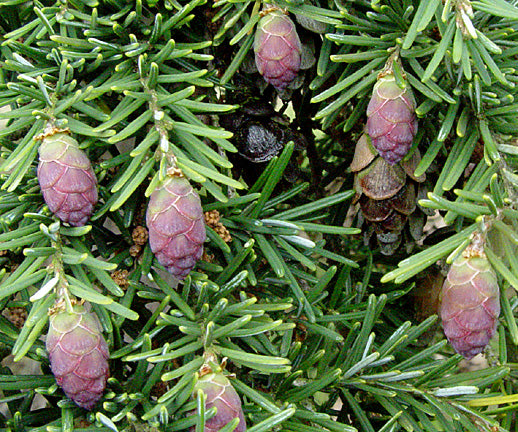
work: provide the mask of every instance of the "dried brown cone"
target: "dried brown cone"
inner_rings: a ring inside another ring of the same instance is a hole
[[[414,172],[420,160],[420,153],[416,150],[408,160],[391,165],[379,155],[372,145],[369,136],[364,133],[360,138],[356,146],[355,153],[351,166],[351,171],[355,173],[355,184],[356,196],[354,202],[359,203],[363,217],[372,228],[370,233],[374,233],[381,252],[386,255],[392,255],[400,245],[403,230],[416,209],[419,185],[425,180],[425,176],[415,177]]]

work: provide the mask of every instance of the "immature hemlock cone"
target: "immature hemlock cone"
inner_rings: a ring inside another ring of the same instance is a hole
[[[414,96],[409,86],[402,90],[396,83],[394,75],[390,73],[379,78],[374,87],[373,93],[367,109],[367,131],[372,140],[372,144],[383,158],[392,165],[400,161],[408,152],[418,128],[415,112],[416,104]]]
[[[146,221],[149,232],[149,240],[151,249],[160,263],[167,268],[170,273],[181,279],[185,278],[201,257],[203,252],[203,243],[206,237],[204,217],[199,196],[194,190],[187,179],[180,177],[169,177],[151,195],[146,214]]]
[[[195,399],[200,388],[206,395],[205,411],[213,407],[217,407],[217,412],[215,416],[210,419],[205,421],[205,427],[204,432],[217,432],[229,422],[235,418],[239,418],[239,423],[233,432],[242,432],[246,431],[246,424],[243,413],[240,399],[237,393],[226,376],[220,373],[209,373],[199,379],[194,388],[193,395]]]
[[[91,410],[102,395],[106,385],[106,381],[109,375],[109,369],[108,362],[109,354],[106,342],[102,335],[99,321],[95,315],[87,311],[83,305],[75,304],[73,308],[74,312],[70,313],[64,310],[59,310],[50,316],[49,330],[47,335],[46,346],[52,371],[58,383],[68,397],[81,407]]]
[[[483,351],[496,330],[500,311],[499,288],[496,276],[484,254],[467,249],[464,254],[453,262],[442,288],[442,297],[440,309],[440,315],[445,334],[456,352],[468,359]]]
[[[295,25],[291,19],[280,11],[276,10],[268,13],[263,17],[259,21],[255,35],[254,48],[256,65],[259,72],[267,82],[271,84],[278,90],[283,90],[294,80],[300,68],[302,48],[300,40],[296,30]]]
[[[37,175],[44,199],[50,210],[62,221],[74,226],[81,226],[85,225],[92,213],[98,198],[96,177],[86,154],[80,149],[77,141],[66,133],[58,132],[43,139],[39,149],[39,162]]]
[[[415,212],[420,183],[426,179],[424,175],[418,177],[414,175],[415,169],[421,159],[417,149],[408,161],[390,165],[386,160],[379,156],[374,148],[368,135],[363,133],[356,146],[354,158],[350,168],[355,173],[354,186],[356,193],[355,202],[359,202],[362,214],[370,228],[364,231],[367,240],[374,232],[381,252],[386,255],[392,255],[401,243],[403,231],[408,221],[410,230],[410,234],[417,242],[421,234],[423,218]]]

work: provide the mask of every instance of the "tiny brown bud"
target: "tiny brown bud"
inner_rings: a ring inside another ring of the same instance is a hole
[[[136,226],[132,233],[132,238],[133,242],[137,245],[142,246],[146,244],[148,240],[148,232],[146,228],[142,226]]]

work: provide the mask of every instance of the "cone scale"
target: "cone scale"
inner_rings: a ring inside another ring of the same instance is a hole
[[[72,313],[64,310],[58,310],[51,313],[46,345],[52,371],[57,383],[61,386],[66,395],[79,406],[91,410],[103,394],[109,374],[108,358],[109,354],[106,342],[102,335],[99,321],[93,313],[88,312],[83,305],[75,304]]]
[[[45,202],[49,208],[61,221],[74,226],[82,226],[86,224],[92,213],[98,198],[97,187],[97,181],[89,159],[85,153],[80,149],[77,141],[68,134],[63,132],[57,132],[44,137],[39,148],[39,161],[37,176]]]
[[[273,85],[278,90],[283,90],[294,80],[300,68],[302,48],[300,40],[293,22],[289,17],[277,9],[268,13],[260,19],[256,30],[254,44],[255,60],[258,71],[268,83]]]
[[[473,253],[469,248],[464,254],[453,262],[442,288],[440,314],[445,335],[456,352],[469,359],[482,352],[496,331],[500,309],[498,281],[496,275],[492,269],[489,262],[483,253],[477,252]]]
[[[379,77],[374,87],[372,96],[367,109],[367,131],[374,147],[383,158],[391,165],[396,164],[408,153],[417,130],[417,121],[415,113],[416,103],[414,96],[410,87],[400,88],[396,82],[395,75],[389,71]]]
[[[206,394],[205,410],[208,410],[215,406],[217,410],[215,416],[205,421],[205,425],[204,432],[217,432],[235,418],[239,418],[239,423],[233,432],[242,432],[246,431],[246,424],[239,396],[227,377],[221,373],[217,373],[211,372],[201,377],[195,385],[193,393],[193,398],[197,397],[198,390],[202,390]]]
[[[151,195],[146,214],[146,221],[149,233],[149,240],[152,251],[159,262],[172,274],[181,279],[185,278],[201,257],[203,252],[203,243],[206,237],[204,218],[199,196],[194,190],[186,178],[175,176],[167,178]]]

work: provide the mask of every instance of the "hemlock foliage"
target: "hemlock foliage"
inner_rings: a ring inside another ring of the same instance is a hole
[[[514,314],[518,303],[518,227],[517,190],[518,2],[501,0],[395,0],[275,1],[295,22],[306,54],[294,87],[278,95],[253,69],[253,36],[263,6],[260,1],[92,0],[0,0],[0,309],[0,352],[3,360],[0,376],[0,431],[183,431],[193,426],[199,432],[214,410],[204,411],[202,396],[191,397],[206,352],[223,361],[242,402],[249,431],[311,432],[316,431],[509,431],[517,429],[518,328]],[[366,246],[371,228],[358,212],[350,163],[366,120],[365,111],[378,73],[394,54],[402,67],[393,73],[411,86],[416,97],[419,128],[410,153],[418,149],[422,157],[411,176],[427,175],[420,194],[420,232],[429,214],[446,224],[428,224],[418,240],[402,231],[402,243],[392,256],[383,255],[373,242]],[[461,254],[475,231],[486,236],[485,253],[499,277],[502,311],[498,333],[486,351],[487,368],[459,371],[460,356],[452,351],[438,325],[435,302],[447,264]],[[110,350],[110,376],[104,396],[91,413],[78,407],[65,397],[50,371],[44,340],[48,324],[48,309],[54,305],[57,266],[72,296],[88,301],[101,322]],[[146,239],[144,213],[149,196],[173,162],[199,192],[207,219],[206,255],[185,280],[177,285],[154,259]],[[61,226],[44,205],[36,176],[39,136],[48,123],[67,128],[90,158],[99,182],[99,201],[90,222],[84,227]],[[255,165],[244,158],[242,126],[251,122],[273,130],[282,144],[274,157]],[[243,114],[244,107],[274,102],[276,117]],[[37,372],[27,374],[13,366],[30,358],[38,364]],[[223,127],[239,118],[233,131]]]

